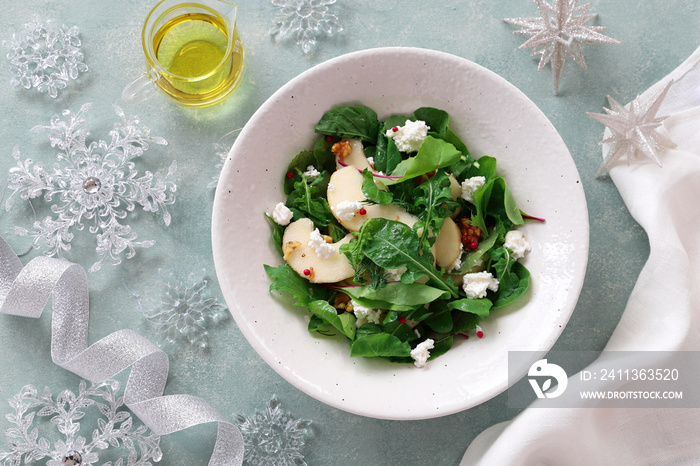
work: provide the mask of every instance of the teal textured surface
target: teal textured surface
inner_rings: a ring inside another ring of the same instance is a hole
[[[583,46],[587,70],[567,60],[557,96],[553,93],[550,67],[537,73],[537,59],[517,48],[526,40],[502,19],[537,15],[534,3],[527,1],[451,0],[429,4],[415,0],[394,1],[340,0],[330,7],[344,28],[340,34],[320,38],[315,51],[307,56],[294,42],[276,42],[268,34],[276,13],[266,0],[242,0],[238,3],[238,27],[247,52],[246,72],[238,90],[222,104],[202,109],[185,109],[158,95],[141,104],[120,103],[122,89],[146,69],[140,38],[142,23],[154,2],[119,0],[114,2],[29,0],[19,3],[9,2],[0,10],[1,39],[8,39],[36,14],[79,29],[88,70],[55,98],[11,86],[8,61],[0,60],[0,183],[4,185],[15,162],[11,153],[16,146],[24,157],[51,167],[56,158],[45,134],[29,132],[34,125],[48,125],[52,116],[68,108],[76,113],[84,102],[94,103],[87,119],[91,139],[105,139],[117,120],[112,105],[122,105],[127,115],[137,115],[153,134],[167,139],[168,146],[153,145],[138,162],[139,170],[164,171],[177,160],[177,200],[169,209],[173,222],[166,228],[159,216],[134,211],[128,220],[142,239],[156,239],[154,247],[138,250],[134,258],[89,274],[91,308],[90,343],[121,328],[130,328],[155,341],[158,336],[143,318],[134,290],[146,289],[159,271],[185,267],[194,271],[205,269],[211,295],[223,300],[217,286],[212,257],[210,226],[214,191],[206,186],[218,172],[215,142],[231,131],[242,127],[258,107],[283,84],[317,63],[355,50],[392,45],[432,48],[470,59],[509,80],[539,106],[562,136],[578,168],[588,204],[590,220],[590,253],[586,278],[576,310],[554,348],[561,350],[599,350],[605,345],[617,322],[648,253],[647,236],[629,215],[612,181],[594,176],[601,162],[602,125],[585,114],[602,112],[609,94],[621,103],[627,103],[684,61],[700,44],[699,5],[694,0],[592,2],[591,11],[599,15],[591,24],[608,27],[604,33],[622,44]],[[304,451],[308,464],[457,465],[470,441],[487,427],[518,414],[507,408],[504,394],[465,412],[425,421],[385,421],[361,417],[331,408],[297,390],[266,365],[243,337],[231,318],[210,329],[210,347],[204,351],[185,344],[167,348],[171,365],[166,394],[188,393],[206,399],[227,416],[249,415],[262,408],[275,393],[285,409],[299,418],[314,420],[316,432]],[[79,378],[53,364],[50,357],[50,312],[36,320],[0,315],[0,370],[0,413],[10,412],[6,401],[27,384],[75,391]],[[215,427],[205,426],[162,438],[163,465],[206,464],[214,441]],[[18,253],[27,250],[31,241],[14,233],[14,225],[30,228],[36,217],[28,203],[19,200],[11,210],[0,212],[0,232]],[[88,268],[95,262],[94,239],[85,231],[78,233],[66,258]],[[51,213],[39,200],[33,203],[38,220]],[[42,252],[33,250],[21,259],[25,262]],[[2,415],[0,432],[10,427]],[[8,447],[2,438],[0,449]]]

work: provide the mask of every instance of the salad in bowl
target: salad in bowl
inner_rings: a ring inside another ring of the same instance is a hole
[[[380,357],[420,367],[448,351],[456,338],[483,337],[479,323],[520,298],[530,285],[530,273],[520,260],[532,247],[518,227],[528,218],[519,208],[506,180],[498,174],[496,158],[484,155],[475,160],[460,137],[450,127],[450,114],[434,107],[419,107],[410,114],[394,114],[381,121],[374,110],[365,106],[338,106],[324,114],[314,129],[318,136],[313,147],[298,154],[287,167],[283,181],[285,198],[266,214],[271,224],[274,244],[284,263],[278,266],[264,265],[272,282],[270,289],[291,294],[296,305],[309,309],[308,331],[322,335],[339,334],[348,339],[350,357]]]

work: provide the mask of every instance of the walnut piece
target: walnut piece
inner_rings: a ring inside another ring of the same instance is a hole
[[[346,140],[341,141],[336,143],[331,147],[331,151],[339,158],[342,160],[349,156],[352,150],[350,142]]]
[[[284,254],[283,259],[286,261],[291,253],[296,249],[300,247],[301,247],[301,243],[297,241],[288,241],[284,246],[283,250]]]

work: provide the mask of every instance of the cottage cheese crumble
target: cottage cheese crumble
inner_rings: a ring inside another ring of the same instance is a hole
[[[470,273],[465,274],[463,278],[463,289],[468,298],[475,299],[484,298],[488,290],[494,291],[494,292],[498,290],[499,282],[491,273],[483,271],[482,272]]]
[[[434,348],[434,340],[430,339],[426,339],[426,340],[417,345],[411,352],[410,354],[414,361],[414,365],[420,368],[425,366],[427,360],[430,356],[429,350]]]
[[[525,256],[526,253],[531,250],[531,246],[527,240],[524,236],[523,233],[517,230],[512,230],[505,234],[505,240],[504,247],[512,251],[512,257],[515,259],[519,259]]]
[[[418,150],[427,136],[428,130],[431,128],[423,121],[419,120],[415,121],[407,120],[404,126],[394,127],[398,130],[391,129],[387,130],[386,135],[388,138],[393,139],[397,147],[400,151],[408,153],[418,151]]]
[[[325,238],[321,234],[317,227],[310,235],[310,238],[307,244],[315,251],[317,256],[322,259],[326,259],[332,257],[336,252],[334,247],[330,243],[326,242]]]
[[[287,226],[290,222],[293,217],[293,213],[290,209],[286,207],[284,203],[280,202],[274,207],[272,213],[272,217],[275,222],[282,226]]]
[[[464,180],[461,185],[461,191],[462,189],[461,197],[468,202],[473,203],[474,201],[473,196],[474,192],[481,188],[485,183],[485,177],[481,176],[475,176]]]
[[[306,177],[311,181],[318,177],[320,173],[314,166],[310,165],[308,165],[306,171],[302,175]]]
[[[340,220],[349,221],[353,219],[355,215],[355,212],[362,208],[362,203],[358,201],[349,201],[345,200],[337,204],[332,210]]]
[[[366,307],[359,304],[356,301],[352,300],[349,302],[352,304],[353,312],[356,318],[356,327],[358,328],[364,324],[369,323],[380,324],[382,311],[379,309],[375,309]]]

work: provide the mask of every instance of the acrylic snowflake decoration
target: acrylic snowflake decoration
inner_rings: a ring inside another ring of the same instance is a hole
[[[208,328],[222,322],[228,318],[229,314],[227,308],[219,303],[218,298],[206,296],[207,280],[199,277],[195,272],[190,273],[185,280],[181,280],[173,270],[160,272],[153,285],[147,290],[142,293],[133,293],[146,320],[157,329],[166,343],[173,344],[183,340],[190,344],[204,348],[209,345],[209,339]]]
[[[239,429],[244,438],[245,448],[244,464],[251,466],[273,465],[280,466],[307,465],[301,452],[307,440],[313,433],[311,421],[297,419],[289,413],[282,411],[280,402],[274,394],[263,412],[256,411],[252,417],[246,417],[239,415],[234,415]]]
[[[329,12],[329,6],[335,4],[337,0],[271,0],[272,6],[280,11],[274,20],[274,26],[269,30],[269,34],[279,40],[284,40],[291,37],[302,49],[305,54],[311,53],[316,46],[319,37],[325,35],[330,36],[343,30],[336,15]]]
[[[219,161],[215,166],[217,172],[210,183],[206,186],[209,188],[216,188],[218,184],[220,176],[220,173],[232,147],[232,146],[241,130],[240,128],[231,131],[222,137],[214,146],[215,155],[218,157]]]
[[[608,95],[610,109],[604,108],[606,114],[586,113],[590,116],[608,127],[612,135],[600,143],[612,143],[612,145],[595,177],[600,175],[616,160],[626,157],[628,166],[632,159],[641,154],[653,161],[660,167],[659,153],[668,148],[675,148],[676,144],[668,137],[657,131],[667,117],[655,117],[674,80],[671,80],[659,94],[644,102],[640,100],[639,96],[626,107],[620,104]]]
[[[59,162],[47,170],[40,162],[34,163],[31,159],[21,160],[18,148],[12,153],[18,165],[11,169],[7,187],[13,191],[6,203],[7,211],[13,206],[15,194],[26,201],[42,196],[50,204],[53,215],[35,222],[32,230],[17,227],[17,234],[33,237],[35,246],[46,245],[46,255],[59,256],[70,249],[75,230],[83,230],[85,223],[89,223],[88,233],[95,235],[97,243],[96,251],[100,259],[89,270],[98,271],[106,259],[118,265],[125,250],[127,259],[135,256],[135,247],[151,247],[156,241],[136,241],[137,236],[124,221],[137,205],[147,212],[162,212],[164,223],[169,226],[171,218],[166,206],[174,203],[176,186],[172,180],[177,165],[174,161],[166,173],[137,172],[134,161],[146,151],[151,143],[166,145],[165,139],[151,136],[148,128],[140,127],[138,118],[127,119],[119,107],[114,108],[122,121],[114,125],[110,141],[87,142],[88,131],[83,117],[92,104],[84,104],[76,115],[69,110],[63,111],[64,121],[57,115],[51,119],[51,125],[34,127],[31,132],[49,131],[50,145],[58,150],[56,156]]]
[[[60,89],[66,88],[71,80],[76,80],[80,74],[88,71],[87,65],[83,62],[84,56],[80,49],[81,45],[78,28],[63,26],[59,27],[49,20],[43,21],[36,14],[32,21],[24,25],[25,30],[24,34],[13,33],[12,39],[1,42],[8,50],[7,57],[10,63],[12,76],[11,84],[29,89],[33,88],[42,93],[46,93],[53,98],[57,97]]]
[[[47,387],[41,395],[32,385],[27,385],[8,402],[15,412],[5,416],[13,426],[5,431],[9,445],[9,451],[0,451],[0,464],[15,466],[48,459],[47,466],[86,466],[97,465],[102,451],[112,459],[127,453],[127,459],[120,458],[115,461],[101,462],[101,466],[149,466],[163,458],[159,444],[160,438],[143,425],[136,427],[129,411],[123,409],[123,397],[117,397],[120,386],[117,381],[109,381],[87,387],[85,382],[81,380],[77,395],[66,389],[55,397]],[[81,435],[81,423],[90,424],[88,414],[96,415],[96,426],[88,437]]]
[[[605,27],[586,25],[597,15],[588,13],[590,4],[579,6],[577,0],[554,0],[551,5],[544,0],[535,0],[540,17],[534,18],[520,18],[504,19],[507,23],[523,28],[513,33],[533,36],[518,48],[533,48],[533,55],[541,55],[538,67],[538,71],[542,70],[547,63],[551,63],[555,94],[557,93],[565,61],[568,56],[585,69],[586,65],[581,48],[581,44],[619,44],[620,42],[600,33]]]

